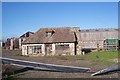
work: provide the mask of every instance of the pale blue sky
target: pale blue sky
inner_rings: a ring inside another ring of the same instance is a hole
[[[82,29],[86,29],[101,28],[117,28],[118,26],[118,3],[116,2],[44,2],[22,2],[3,2],[2,5],[2,16],[3,38],[14,37],[18,37],[22,35],[24,33],[28,31],[32,31],[34,32],[38,30],[39,28],[48,27],[55,27],[74,26],[78,26]]]
[[[119,2],[119,0],[1,0],[4,2]]]

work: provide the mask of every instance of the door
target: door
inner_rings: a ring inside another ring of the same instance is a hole
[[[45,55],[51,55],[52,51],[52,44],[45,44]]]

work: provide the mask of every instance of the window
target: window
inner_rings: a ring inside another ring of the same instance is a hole
[[[107,28],[105,31],[109,31]]]
[[[46,37],[51,37],[53,35],[54,31],[47,31],[46,33]]]
[[[100,31],[96,29],[95,31]]]
[[[50,32],[46,32],[46,36],[49,37],[53,34]]]
[[[33,51],[35,53],[42,53],[41,46],[34,46]]]
[[[28,54],[35,54],[42,53],[42,49],[40,48],[43,46],[39,45],[36,45],[38,46],[28,46]]]

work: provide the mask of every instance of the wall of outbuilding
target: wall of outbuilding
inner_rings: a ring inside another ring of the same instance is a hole
[[[109,38],[119,39],[120,40],[118,36],[118,33],[119,29],[87,29],[85,30],[81,30],[80,32],[81,38],[81,42],[82,48],[95,48],[96,50],[97,46],[98,44],[100,48],[103,48],[104,39],[105,40]]]

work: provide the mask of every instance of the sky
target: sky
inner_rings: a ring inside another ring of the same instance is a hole
[[[87,29],[106,28],[118,28],[118,3],[116,2],[3,2],[2,5],[2,38],[4,39],[12,37],[18,37],[25,33],[26,32],[30,31],[35,32],[40,28],[59,27],[68,27],[72,26],[72,27],[76,26],[81,28],[79,29]]]
[[[2,2],[119,2],[119,0],[2,0]]]

